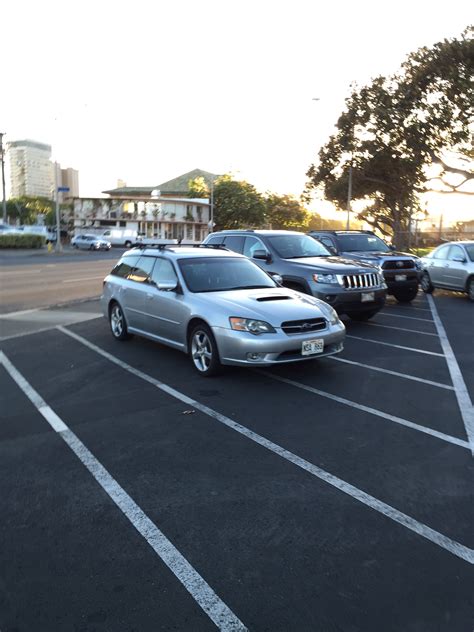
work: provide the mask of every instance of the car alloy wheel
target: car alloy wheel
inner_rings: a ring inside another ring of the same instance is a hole
[[[114,303],[110,308],[110,312],[109,319],[111,331],[115,339],[120,340],[126,340],[129,336],[125,320],[122,309],[118,303]]]
[[[219,371],[220,365],[216,343],[213,334],[206,325],[202,324],[195,327],[190,336],[190,353],[193,364],[196,370],[203,376],[210,376],[215,374]]]
[[[431,283],[429,275],[425,272],[422,277],[420,282],[421,286],[422,289],[424,293],[432,293],[434,289],[433,285]]]
[[[469,299],[474,302],[474,278],[471,278],[468,283],[467,290]]]

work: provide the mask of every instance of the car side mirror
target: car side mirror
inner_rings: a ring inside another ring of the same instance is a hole
[[[178,283],[176,280],[170,280],[168,281],[161,281],[156,284],[157,289],[161,291],[174,291],[177,289]]]
[[[337,249],[333,246],[326,246],[329,251],[332,255],[337,255]]]
[[[395,251],[396,250],[396,246],[394,245],[389,245],[389,249],[392,251]]]
[[[252,258],[261,260],[265,260],[266,262],[270,262],[271,260],[271,254],[266,251],[262,249],[263,250],[255,250],[252,256]]]
[[[452,261],[461,263],[465,263],[466,262],[466,258],[464,256],[460,255],[457,255],[452,258]]]

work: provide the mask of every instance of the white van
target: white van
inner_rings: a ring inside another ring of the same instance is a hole
[[[23,234],[32,234],[39,235],[44,237],[47,243],[52,242],[56,242],[56,232],[49,227],[44,225],[24,225],[19,228]]]
[[[112,244],[112,246],[120,246],[129,248],[139,241],[139,235],[137,230],[124,228],[111,228],[100,234],[100,236]]]

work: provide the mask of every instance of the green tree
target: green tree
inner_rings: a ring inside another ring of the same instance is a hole
[[[54,211],[54,202],[47,198],[39,197],[22,196],[15,198],[10,198],[7,202],[7,217],[15,222],[22,224],[32,224],[36,223],[39,215],[43,215],[47,218],[50,213]]]
[[[403,247],[412,214],[420,208],[419,195],[432,189],[435,181],[445,193],[464,191],[467,183],[474,179],[470,125],[474,114],[474,50],[473,31],[470,27],[457,39],[443,41],[430,48],[422,48],[409,56],[398,73],[390,77],[376,77],[369,86],[354,89],[346,102],[346,109],[339,118],[336,132],[320,150],[317,162],[309,167],[307,193],[319,188],[340,210],[345,208],[349,185],[349,175],[352,171],[352,199],[360,201],[363,207],[357,216],[392,237],[397,246]],[[437,167],[438,172],[434,178],[428,174],[428,168]]]
[[[188,197],[193,198],[204,198],[209,197],[209,187],[205,180],[203,176],[199,176],[189,181],[188,186]]]
[[[311,215],[306,209],[300,201],[289,195],[280,195],[268,193],[265,201],[266,205],[265,216],[266,223],[270,225],[272,229],[281,229],[305,231],[308,227]]]
[[[214,220],[216,224],[216,230],[225,229],[235,229],[239,228],[260,227],[264,224],[265,218],[265,200],[257,191],[254,186],[244,181],[233,180],[230,175],[225,175],[216,180],[214,188]]]

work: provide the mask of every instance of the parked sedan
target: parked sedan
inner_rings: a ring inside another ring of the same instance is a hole
[[[89,234],[83,234],[75,237],[71,240],[71,244],[74,248],[90,250],[110,250],[111,246],[110,242],[102,238]]]
[[[474,241],[459,241],[441,245],[426,256],[422,258],[423,271],[421,281],[421,287],[425,293],[431,293],[436,288],[440,288],[462,292],[466,292],[470,300],[474,302]]]
[[[137,334],[165,344],[189,354],[194,367],[203,377],[216,373],[221,365],[264,366],[306,360],[342,352],[345,328],[334,309],[322,301],[302,293],[279,286],[276,281],[246,257],[233,252],[206,247],[161,246],[157,249],[146,246],[126,252],[104,282],[102,301],[103,312],[109,321],[112,334],[116,340],[124,340],[131,334]]]

